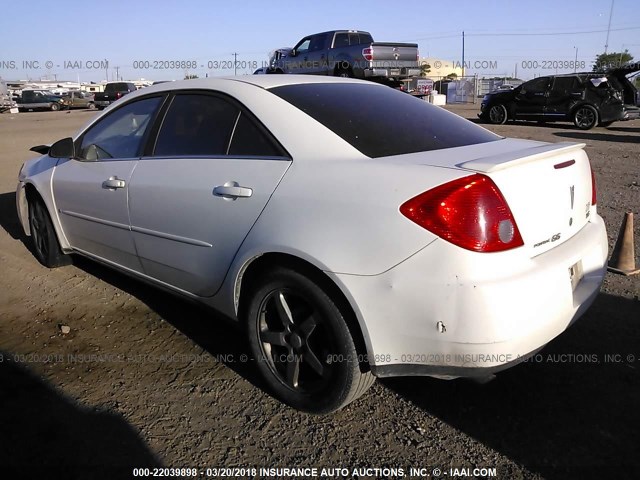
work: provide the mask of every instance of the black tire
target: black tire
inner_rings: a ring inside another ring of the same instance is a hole
[[[94,110],[96,109],[96,105],[94,103],[90,103],[89,102],[88,107],[90,110]]]
[[[261,374],[276,397],[293,408],[315,414],[326,414],[342,408],[362,395],[374,382],[375,378],[370,371],[362,372],[354,341],[340,308],[316,281],[295,270],[279,267],[262,276],[253,289],[246,311],[246,323],[251,350]]]
[[[352,69],[348,67],[343,67],[336,70],[335,75],[337,77],[348,78],[352,78],[354,77]]]
[[[507,110],[505,106],[501,104],[492,105],[489,109],[488,116],[490,123],[495,124],[501,125],[506,123],[508,115]]]
[[[576,127],[582,130],[588,130],[594,127],[598,124],[598,114],[595,108],[589,105],[582,105],[576,109],[573,113],[573,122]]]
[[[34,198],[29,201],[29,222],[34,251],[34,255],[41,264],[49,268],[54,268],[70,264],[71,260],[69,256],[63,253],[59,243],[48,212],[42,200],[38,198]]]
[[[50,106],[50,110],[52,111],[56,111],[60,110],[60,105],[57,103],[52,103]]]

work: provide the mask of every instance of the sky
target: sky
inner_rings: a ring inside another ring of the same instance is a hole
[[[474,1],[470,0],[423,2],[326,0],[322,2],[262,1],[151,0],[86,2],[59,0],[33,0],[20,5],[14,2],[15,14],[5,17],[0,32],[0,77],[5,80],[103,81],[107,78],[162,80],[182,79],[186,73],[200,77],[251,73],[266,62],[270,51],[280,47],[292,47],[303,36],[333,29],[355,29],[369,31],[376,41],[397,41],[418,43],[421,56],[438,58],[462,65],[462,32],[465,32],[465,74],[484,76],[516,76],[526,80],[540,75],[572,72],[577,54],[578,70],[590,71],[596,55],[604,52],[611,11],[608,52],[627,50],[640,62],[640,7],[637,0],[538,0],[534,2],[499,0]]]

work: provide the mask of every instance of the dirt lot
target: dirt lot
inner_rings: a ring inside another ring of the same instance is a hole
[[[18,170],[32,145],[51,142],[74,132],[95,113],[78,111],[0,115],[0,468],[11,468],[14,474],[2,478],[52,478],[64,472],[64,479],[131,478],[131,467],[151,466],[213,468],[220,467],[317,467],[348,468],[365,467],[402,469],[406,477],[410,467],[440,468],[440,478],[456,478],[451,469],[496,468],[497,478],[637,478],[640,474],[640,277],[607,276],[602,293],[586,316],[533,360],[503,373],[488,384],[415,378],[379,381],[362,399],[331,416],[308,416],[289,409],[266,394],[253,366],[239,360],[247,350],[241,335],[210,312],[157,291],[86,260],[78,259],[73,266],[49,271],[36,262],[16,220],[14,191]],[[569,125],[511,124],[489,128],[503,135],[540,140],[585,142],[598,179],[599,212],[608,225],[611,250],[625,210],[635,212],[636,259],[640,259],[640,121],[582,132]],[[449,108],[468,118],[475,118],[477,105]],[[365,474],[398,478],[394,473],[368,470]],[[61,333],[61,325],[71,327],[68,334]]]

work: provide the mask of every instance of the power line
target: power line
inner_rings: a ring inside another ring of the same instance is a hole
[[[545,36],[568,35],[576,35],[587,34],[604,33],[610,31],[621,31],[640,30],[640,27],[629,27],[625,28],[596,30],[576,31],[570,32],[565,31],[561,32],[539,32],[535,33],[517,32],[511,33],[507,32],[497,33],[472,33],[466,32],[465,36],[482,37],[519,36]],[[426,40],[448,38],[456,38],[460,36],[459,34],[455,35],[438,36],[428,37],[424,37],[416,38],[416,40]]]

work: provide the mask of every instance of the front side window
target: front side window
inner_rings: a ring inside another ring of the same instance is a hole
[[[521,89],[522,93],[532,94],[537,93],[542,93],[546,92],[547,86],[549,82],[549,77],[541,77],[529,81],[521,85]]]
[[[92,161],[123,158],[134,158],[140,155],[144,135],[161,103],[162,97],[151,97],[126,104],[95,124],[83,135],[79,152],[79,158]]]
[[[295,50],[297,54],[304,54],[308,52],[310,44],[310,39],[308,38],[302,41],[296,48],[295,46]]]

